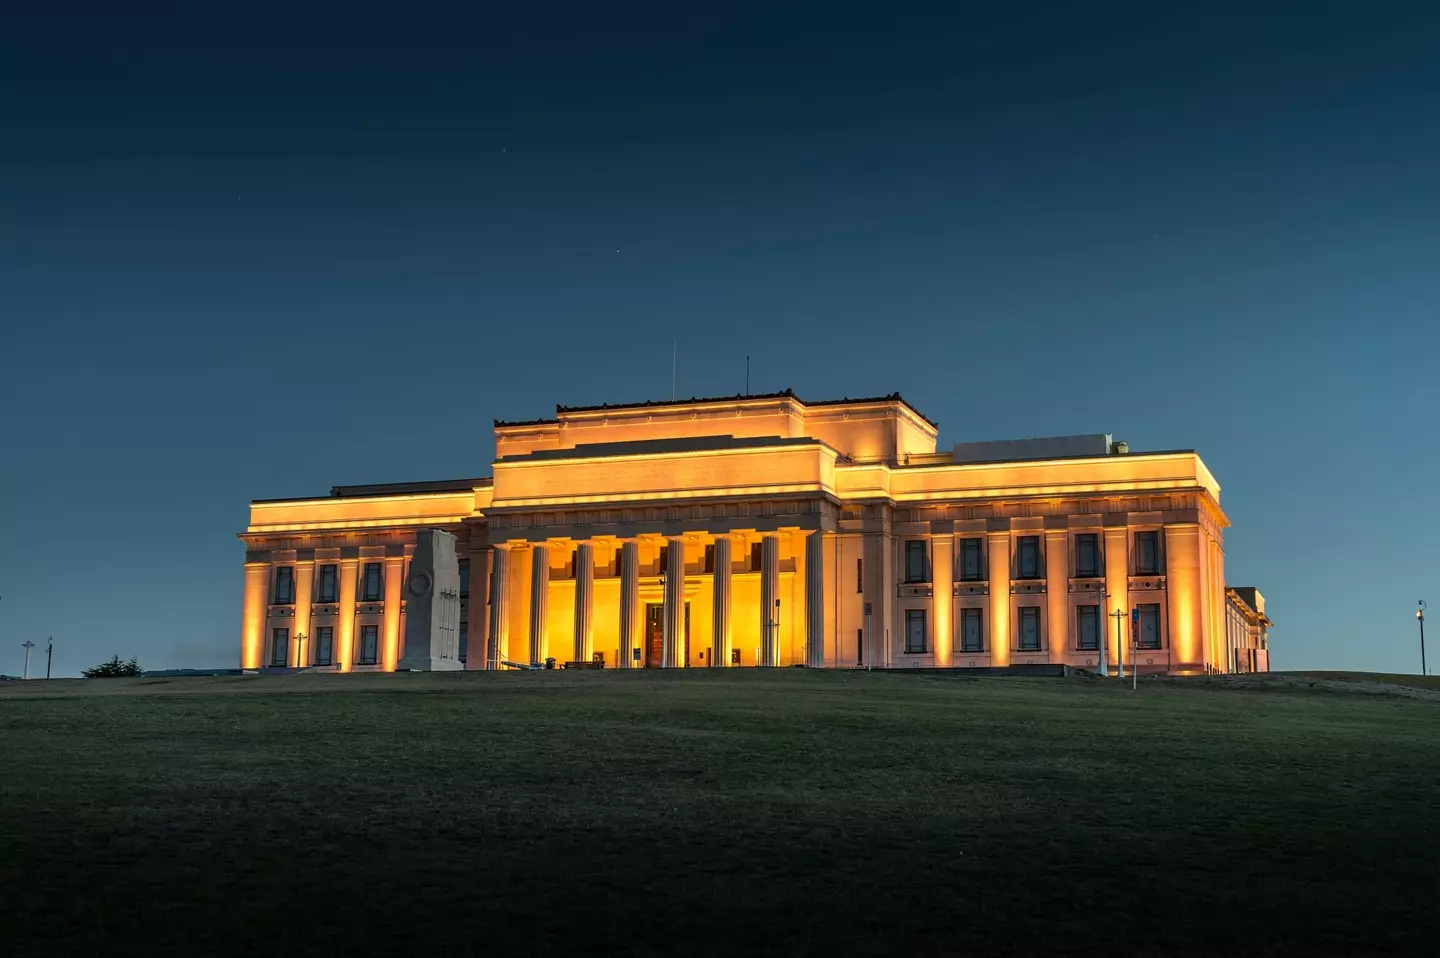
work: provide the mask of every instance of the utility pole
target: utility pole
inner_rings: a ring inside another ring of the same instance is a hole
[[[1096,623],[1098,635],[1098,651],[1099,673],[1102,677],[1109,677],[1109,671],[1107,657],[1107,643],[1103,622],[1105,614],[1104,610],[1107,593],[1103,582],[1099,587],[1099,604],[1097,610]]]
[[[1123,623],[1125,616],[1123,609],[1116,609],[1110,616],[1116,620],[1117,645],[1118,665],[1118,677],[1122,679],[1125,677],[1124,666],[1124,656]]]
[[[28,640],[21,645],[25,650],[24,669],[22,675],[22,679],[28,679],[28,666],[30,655],[30,651],[36,644],[32,641]]]
[[[48,638],[47,650],[46,677],[47,682],[51,677],[51,669],[53,654],[53,636]]]
[[[1424,600],[1420,600],[1418,604],[1416,615],[1419,626],[1420,648],[1422,660],[1422,675],[1427,674],[1423,624],[1424,622],[1424,611],[1426,608],[1426,604]]]

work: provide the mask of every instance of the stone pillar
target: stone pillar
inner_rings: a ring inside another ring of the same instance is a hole
[[[1076,644],[1071,639],[1072,624],[1069,597],[1069,584],[1071,565],[1069,553],[1069,532],[1064,529],[1046,529],[1043,534],[1046,589],[1042,627],[1042,644],[1049,662],[1063,663]]]
[[[575,661],[589,661],[592,651],[593,572],[593,547],[590,542],[577,543],[575,561],[574,651]]]
[[[384,579],[384,594],[381,667],[383,671],[394,671],[400,656],[401,634],[401,610],[404,580],[404,556],[385,556],[383,569]]]
[[[531,551],[531,592],[529,634],[529,659],[531,663],[541,662],[546,653],[546,622],[548,609],[549,561],[548,546],[544,544],[535,544]]]
[[[761,665],[774,667],[779,665],[779,627],[775,604],[778,597],[779,543],[778,535],[769,532],[762,537],[761,592],[761,632],[762,640]]]
[[[620,586],[619,609],[619,628],[620,662],[616,664],[623,669],[631,666],[633,652],[637,644],[637,635],[640,629],[638,591],[639,581],[638,544],[636,540],[630,539],[622,542],[619,558]]]
[[[684,611],[685,543],[683,538],[673,537],[667,539],[667,564],[663,602],[665,633],[662,649],[662,667],[671,668],[687,666],[684,630]]]
[[[491,670],[499,669],[501,660],[508,656],[509,608],[508,595],[511,557],[509,548],[503,545],[493,547],[489,585],[489,623],[484,668]]]
[[[335,659],[337,671],[347,672],[352,669],[355,657],[355,637],[356,597],[360,561],[356,558],[341,558],[339,565],[339,602],[337,614],[336,651]]]
[[[729,667],[731,651],[731,629],[730,622],[732,583],[732,540],[726,536],[716,537],[714,544],[713,600],[712,613],[713,632],[710,662],[710,667]]]
[[[1107,597],[1105,607],[1102,611],[1103,638],[1108,650],[1107,660],[1110,669],[1116,669],[1120,647],[1120,637],[1116,635],[1116,620],[1112,614],[1119,609],[1126,614],[1122,624],[1122,636],[1128,636],[1130,605],[1128,590],[1129,563],[1128,552],[1129,531],[1126,525],[1113,526],[1107,525],[1104,531],[1104,554]],[[1112,515],[1106,522],[1119,521],[1128,517],[1116,517]],[[1126,659],[1131,658],[1127,652]]]
[[[302,668],[307,667],[313,660],[313,631],[311,627],[311,614],[315,564],[313,560],[298,560],[295,565],[295,597],[294,634],[291,639],[304,635],[303,641],[293,641],[291,656],[293,666]]]
[[[246,562],[242,622],[242,646],[240,660],[241,668],[254,669],[261,667],[266,627],[270,566],[266,561]]]
[[[824,632],[824,586],[823,533],[819,530],[804,535],[805,573],[805,599],[806,665],[811,668],[821,668],[825,667]]]
[[[934,638],[934,663],[936,667],[948,667],[952,665],[956,631],[954,619],[955,600],[953,594],[955,555],[955,537],[953,532],[931,532],[933,602],[935,627]],[[947,522],[942,528],[953,529],[953,524]],[[932,529],[939,524],[932,522]]]
[[[1165,525],[1165,550],[1167,581],[1166,595],[1168,619],[1168,635],[1162,636],[1162,647],[1170,653],[1170,668],[1194,673],[1203,670],[1204,661],[1201,583],[1201,530],[1195,523]]]
[[[989,599],[991,664],[996,667],[1009,665],[1012,640],[1010,613],[1011,604],[1010,545],[1010,534],[1007,520],[998,520],[1006,525],[1005,531],[992,529],[987,531],[987,557],[989,576]]]
[[[469,592],[467,607],[467,670],[480,670],[488,668],[489,652],[489,602],[492,554],[489,548],[471,550],[469,554],[470,569]]]

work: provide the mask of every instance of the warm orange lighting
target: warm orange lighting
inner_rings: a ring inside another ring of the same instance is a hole
[[[246,563],[242,626],[241,668],[249,669],[260,668],[268,598],[270,566],[267,562]]]
[[[404,562],[404,556],[386,557],[384,564],[385,587],[385,598],[383,610],[383,639],[382,668],[386,671],[394,671],[399,658],[400,648],[401,609]]]

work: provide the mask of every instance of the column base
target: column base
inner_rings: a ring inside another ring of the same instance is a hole
[[[410,656],[401,659],[397,664],[396,671],[462,671],[465,666],[456,659],[449,659],[430,656]]]

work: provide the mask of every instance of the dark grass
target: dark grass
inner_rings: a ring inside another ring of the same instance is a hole
[[[0,954],[117,954],[801,954],[846,955],[999,953],[1214,954],[1434,954],[1440,927],[1440,704],[1396,697],[1155,683],[1136,692],[1089,680],[969,679],[947,676],[697,670],[673,673],[244,678],[83,685],[0,693]]]

